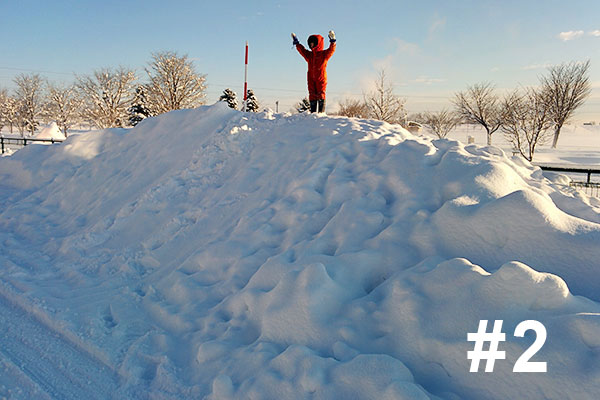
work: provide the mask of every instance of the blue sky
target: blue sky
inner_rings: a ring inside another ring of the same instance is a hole
[[[474,83],[491,82],[501,91],[536,84],[548,65],[591,59],[590,78],[595,88],[592,96],[577,117],[581,120],[600,120],[600,0],[591,0],[447,1],[278,1],[136,1],[0,0],[0,87],[14,88],[12,80],[17,74],[36,72],[52,81],[73,82],[74,74],[85,75],[98,68],[124,66],[136,69],[141,79],[145,76],[143,69],[155,51],[172,50],[192,57],[198,71],[207,75],[207,101],[213,103],[227,86],[242,95],[244,71],[243,56],[245,41],[250,43],[249,84],[264,105],[275,109],[275,101],[279,101],[279,111],[285,111],[306,95],[306,63],[291,46],[290,32],[296,32],[303,43],[311,33],[325,34],[333,28],[338,36],[338,49],[329,63],[328,110],[336,109],[336,102],[345,97],[358,96],[368,90],[379,69],[384,68],[398,95],[405,97],[408,111],[437,110],[447,106],[455,93]]]

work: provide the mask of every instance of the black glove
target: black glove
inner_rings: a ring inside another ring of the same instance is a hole
[[[291,35],[293,40],[293,44],[294,46],[300,44],[300,43],[296,35],[294,34],[296,33],[292,33]]]

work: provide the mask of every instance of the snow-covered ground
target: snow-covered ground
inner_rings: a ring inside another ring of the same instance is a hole
[[[593,165],[600,168],[600,125],[565,125],[562,130],[559,139],[557,149],[550,148],[551,140],[547,143],[537,147],[534,157],[534,163],[549,164],[564,164]],[[448,138],[458,140],[464,143],[468,143],[469,135],[473,138],[476,144],[486,145],[486,135],[484,129],[476,126],[462,125],[449,134]],[[512,150],[510,143],[506,139],[501,131],[497,131],[492,136],[492,140],[493,144],[501,148],[511,156]]]
[[[479,130],[456,130],[454,140],[437,140],[376,121],[320,116],[240,113],[219,105],[179,111],[146,120],[133,129],[112,129],[79,134],[56,146],[32,145],[0,159],[0,321],[3,327],[0,348],[0,398],[131,398],[290,399],[294,398],[361,399],[593,399],[600,391],[600,201],[570,188],[559,174],[546,178],[539,169],[503,150],[501,135],[494,136],[500,147],[486,146]],[[480,320],[503,320],[505,360],[497,359],[493,372],[470,372],[468,333],[477,331]],[[558,152],[543,147],[535,161],[598,162],[600,147],[597,127],[577,128],[561,137]],[[537,338],[531,329],[521,338],[514,335],[516,325],[525,320],[538,320],[546,327],[547,339],[530,361],[547,363],[547,373],[513,373],[513,365]],[[476,144],[467,145],[466,134],[476,137]]]

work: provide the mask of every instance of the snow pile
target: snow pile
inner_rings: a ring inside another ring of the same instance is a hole
[[[30,146],[0,161],[0,297],[44,316],[60,334],[75,334],[79,347],[96,356],[120,375],[116,398],[201,398],[393,398],[422,399],[589,398],[600,391],[600,304],[598,264],[600,257],[600,203],[563,190],[531,165],[508,157],[499,149],[415,136],[399,127],[375,121],[315,116],[240,113],[221,105],[175,112],[144,121],[132,130],[114,129],[78,135],[55,147]],[[475,332],[481,319],[504,321],[506,360],[497,360],[494,373],[469,372],[467,332]],[[531,319],[541,321],[549,333],[544,345],[531,361],[547,361],[548,373],[514,373],[511,368],[536,338],[531,330],[522,339],[512,336],[519,322]]]
[[[48,125],[41,129],[39,133],[36,136],[37,139],[45,139],[49,140],[53,139],[58,140],[65,140],[65,135],[60,130],[57,124],[53,121]]]

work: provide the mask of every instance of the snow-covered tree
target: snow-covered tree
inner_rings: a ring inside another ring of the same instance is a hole
[[[591,86],[588,73],[590,65],[590,61],[583,63],[578,63],[574,62],[567,64],[549,67],[549,76],[541,78],[541,84],[545,94],[550,102],[551,108],[551,115],[554,122],[554,135],[552,148],[556,148],[562,126],[570,120],[576,109],[580,107],[591,93]]]
[[[6,117],[5,119],[6,109],[5,105],[8,101],[8,93],[7,89],[3,88],[0,88],[0,132],[6,123]]]
[[[258,112],[259,108],[259,104],[257,99],[252,89],[248,89],[247,92],[247,98],[245,106],[245,110],[248,112]]]
[[[82,102],[74,86],[61,86],[50,83],[48,85],[48,101],[46,104],[44,114],[49,121],[55,121],[62,132],[67,137],[70,128],[79,121],[80,113]]]
[[[229,107],[233,109],[237,109],[238,105],[237,96],[235,92],[228,88],[224,90],[222,95],[220,96],[219,101],[226,101]]]
[[[118,69],[114,70],[107,68],[96,70],[92,76],[77,77],[76,86],[81,94],[84,102],[84,107],[82,111],[82,115],[83,119],[89,119],[96,126],[101,129],[115,127],[121,127],[125,126],[128,119],[127,109],[128,109],[134,96],[134,83],[136,79],[134,71],[120,66]]]
[[[193,108],[198,106],[204,104],[206,86],[205,83],[206,80],[205,75],[198,74],[195,70],[192,60],[188,59],[187,55],[178,56],[176,52],[166,51],[153,54],[149,67],[145,69],[149,79],[146,96],[148,101],[150,111],[155,115],[175,110],[187,108]]]
[[[32,134],[35,132],[39,123],[38,120],[43,109],[43,89],[44,91],[43,79],[37,74],[20,74],[13,80],[17,86],[15,92],[15,96],[18,102],[20,118],[24,128]]]
[[[14,126],[17,126],[17,123],[19,111],[19,103],[15,97],[9,95],[6,90],[6,94],[3,100],[0,100],[0,112],[1,116],[4,126],[8,126],[10,128],[10,132],[12,135]]]
[[[303,113],[309,111],[310,111],[310,103],[308,99],[308,98],[305,97],[299,102],[295,105],[295,109],[299,112],[297,113]]]
[[[15,125],[18,129],[22,137],[24,137],[25,133],[28,129],[28,125],[26,115],[20,101],[17,100],[17,111],[15,117]]]
[[[502,125],[502,109],[500,101],[494,90],[494,87],[489,83],[481,83],[468,87],[465,92],[460,92],[455,95],[454,103],[457,113],[464,122],[483,125],[487,133],[487,144],[492,145],[492,134],[498,130]]]
[[[144,85],[139,85],[135,91],[135,95],[131,107],[128,108],[129,118],[129,123],[131,126],[135,126],[144,119],[150,116],[153,116],[148,106],[147,95],[146,97],[147,87]]]
[[[386,78],[385,70],[381,70],[375,82],[375,90],[366,96],[365,97],[365,102],[369,110],[369,116],[375,119],[381,120],[390,123],[400,123],[404,121],[406,117],[406,112],[404,108],[405,100],[395,95],[393,91],[393,86]]]

